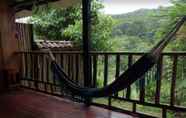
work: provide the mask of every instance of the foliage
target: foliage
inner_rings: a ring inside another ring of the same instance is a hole
[[[76,20],[81,20],[80,11],[76,7],[72,7],[64,9],[55,8],[55,9],[49,6],[42,6],[44,7],[37,8],[34,10],[34,14],[32,17],[32,21],[34,24],[34,28],[36,35],[44,37],[48,39],[51,39],[58,40],[62,39],[64,29],[68,27],[68,25],[72,25],[75,24]],[[69,14],[70,13],[72,14]]]
[[[173,7],[172,5],[171,11],[169,13],[170,17],[173,19],[177,17],[183,16],[186,15],[186,1],[184,0],[172,0],[172,2],[174,5]]]
[[[171,7],[169,12],[168,13],[169,19],[168,19],[170,23],[169,24],[168,23],[166,27],[169,27],[170,28],[172,24],[175,24],[175,20],[176,21],[181,17],[186,15],[186,1],[184,0],[172,0],[172,3],[175,4]],[[172,51],[185,51],[186,49],[186,45],[185,47],[186,42],[185,37],[186,39],[185,35],[186,29],[185,23],[178,32],[175,38],[175,39],[177,39],[172,42],[171,43],[169,46],[169,50]],[[164,31],[166,31],[165,28]]]
[[[37,36],[41,36],[50,40],[67,40],[74,41],[77,45],[81,47],[82,45],[82,14],[81,10],[82,6],[79,4],[65,9],[59,8],[52,8],[51,6],[45,7],[47,6],[35,9],[34,14],[32,18],[32,22],[34,22],[34,28]],[[111,41],[109,41],[112,29],[113,21],[113,20],[110,16],[106,15],[103,14],[98,11],[104,7],[101,3],[96,0],[92,1],[91,14],[91,26],[92,24],[91,42],[92,50],[110,50],[111,45]]]
[[[118,36],[113,38],[113,49],[117,51],[121,51],[132,52],[142,52],[147,51],[152,47],[151,43],[143,41],[145,40],[141,38],[136,36],[132,36],[122,35],[123,36]]]
[[[112,44],[112,40],[109,38],[111,34],[113,22],[112,18],[106,15],[100,13],[98,14],[97,15],[97,19],[92,27],[91,40],[91,45],[93,50],[97,50],[101,51],[112,50],[111,48]],[[78,30],[81,29],[82,29],[82,21],[78,21],[74,24],[76,25],[69,25],[69,27],[64,30],[64,37],[74,41],[81,45],[82,47],[81,35],[82,37],[82,30]]]
[[[167,11],[167,10],[171,8],[165,8],[161,7],[163,8],[154,9],[148,10],[150,9],[141,9],[130,13],[118,15],[113,15],[112,17],[119,22],[115,25],[113,29],[112,38],[118,39],[121,41],[123,38],[122,44],[119,45],[130,45],[130,48],[124,46],[123,50],[121,51],[146,51],[153,47],[162,37],[165,32],[161,32],[161,31],[165,31],[163,26],[167,26],[167,21],[168,23],[167,16],[168,15],[164,15],[163,13]],[[162,17],[160,14],[163,14]]]

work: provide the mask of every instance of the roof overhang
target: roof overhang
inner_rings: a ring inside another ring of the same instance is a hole
[[[40,6],[44,5],[49,4],[55,7],[62,8],[66,8],[76,4],[81,3],[81,0],[25,0],[21,1],[19,0],[15,0],[18,1],[13,4],[15,5],[13,5],[16,10],[16,18],[18,18],[27,17],[32,15],[32,10],[33,6]]]

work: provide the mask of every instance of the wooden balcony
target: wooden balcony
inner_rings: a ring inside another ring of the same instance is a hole
[[[17,51],[31,49],[31,45],[27,45],[26,41],[30,43],[33,38],[33,34],[22,29],[19,34],[22,40],[17,40],[16,32],[16,28],[14,23],[15,19],[14,13],[24,9],[28,9],[37,4],[46,4],[46,1],[25,1],[16,0],[12,3],[2,0],[0,5],[2,17],[0,20],[1,27],[0,46],[0,72],[0,87],[5,85],[3,81],[5,81],[9,88],[22,86],[20,90],[7,92],[0,96],[0,118],[79,118],[84,118],[89,117],[96,118],[145,117],[164,117],[162,118],[170,117],[185,117],[186,109],[186,102],[183,96],[186,96],[185,92],[184,83],[180,83],[185,79],[186,67],[186,52],[164,53],[157,64],[139,80],[125,90],[123,90],[114,95],[110,96],[107,98],[97,99],[93,99],[90,107],[86,107],[82,104],[83,98],[80,96],[75,96],[66,90],[64,86],[59,84],[58,80],[55,75],[51,72],[50,65],[50,61],[47,57],[48,54],[44,52],[19,52],[18,56],[13,54]],[[87,77],[92,74],[92,78],[90,82],[93,87],[102,87],[107,85],[119,76],[122,71],[124,71],[132,65],[143,53],[107,52],[91,52],[91,58],[89,58],[90,16],[90,0],[82,0],[83,8],[83,32],[84,56],[84,63],[87,70]],[[56,61],[63,67],[70,78],[77,84],[83,86],[84,82],[88,85],[89,80],[85,80],[83,76],[83,69],[82,54],[79,52],[55,52]],[[19,72],[19,59],[15,59],[20,56],[22,59],[21,64],[22,66]],[[78,102],[67,101],[62,98],[71,98],[69,99]],[[108,110],[101,108],[102,107],[107,108]],[[30,36],[26,36],[26,34],[30,34]],[[180,85],[182,85],[182,89],[180,89]],[[1,88],[3,89],[7,89],[6,87]],[[20,45],[17,44],[21,41]],[[91,61],[91,66],[89,65]],[[130,115],[125,115],[126,113]]]
[[[122,117],[130,117],[126,115],[126,113],[132,116],[141,117],[174,117],[176,113],[176,115],[181,117],[185,116],[186,112],[186,102],[182,98],[185,94],[185,89],[181,89],[180,90],[178,80],[183,82],[186,71],[186,52],[172,52],[168,53],[163,53],[158,63],[138,81],[136,81],[133,85],[122,91],[118,93],[107,98],[97,99],[93,99],[90,109],[101,109],[100,107],[123,113],[124,113]],[[39,51],[40,52],[32,52],[21,52],[17,53],[22,59],[22,69],[20,74],[21,82],[21,87],[44,93],[62,98],[67,98],[73,101],[82,103],[83,99],[79,96],[74,96],[59,84],[58,80],[55,76],[51,70],[50,65],[50,61],[48,58],[48,53]],[[119,52],[91,52],[91,58],[92,62],[91,66],[92,72],[92,87],[101,87],[105,86],[113,81],[123,71],[124,71],[134,63],[138,58],[145,53]],[[82,54],[81,52],[54,52],[57,62],[63,67],[70,78],[77,84],[84,86],[83,81]],[[112,114],[110,110],[103,110],[105,115]],[[26,91],[27,92],[17,92],[24,95],[30,93]],[[33,96],[37,96],[38,93],[31,92]],[[80,103],[78,106],[76,102],[75,106],[83,107]],[[69,103],[73,110],[73,103]],[[46,97],[47,100],[55,97]],[[87,113],[81,109],[82,114]],[[51,101],[46,100],[47,105]],[[42,95],[43,99],[47,95]],[[97,117],[103,117],[98,115]],[[38,109],[43,109],[39,107]],[[30,96],[32,100],[33,98]],[[43,102],[42,100],[39,102]],[[62,107],[59,108],[63,109]]]

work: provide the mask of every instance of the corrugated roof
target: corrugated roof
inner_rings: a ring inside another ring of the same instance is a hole
[[[61,48],[63,49],[68,48],[74,48],[74,46],[72,42],[73,41],[52,41],[46,40],[48,41],[41,40],[37,40],[36,39],[35,44],[37,47],[37,48],[42,49],[49,48],[53,49],[56,48],[54,49],[58,48],[62,49]]]

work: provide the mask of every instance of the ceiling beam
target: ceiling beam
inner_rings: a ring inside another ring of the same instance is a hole
[[[13,7],[14,7],[16,12],[18,12],[25,9],[28,10],[32,10],[33,6],[36,5],[43,5],[51,2],[55,2],[59,0],[31,0],[27,1],[29,0],[25,0],[21,2],[16,2],[10,6]]]

